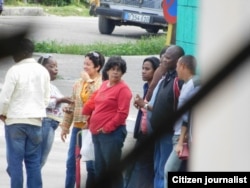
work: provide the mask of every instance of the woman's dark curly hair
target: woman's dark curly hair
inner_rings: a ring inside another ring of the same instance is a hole
[[[100,69],[97,71],[100,72],[100,71],[104,65],[105,61],[105,57],[99,52],[97,51],[93,51],[88,53],[84,56],[87,57],[91,60],[92,60],[92,61],[94,65],[94,67],[96,67],[100,66]]]
[[[120,69],[122,73],[122,74],[126,73],[127,68],[126,63],[126,61],[125,60],[120,57],[122,56],[111,56],[107,61],[105,67],[107,71],[114,67],[118,66]]]

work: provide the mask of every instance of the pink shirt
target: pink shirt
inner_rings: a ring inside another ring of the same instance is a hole
[[[126,118],[127,118],[129,113],[130,103],[132,97],[132,93],[130,89],[124,81],[121,81],[117,84],[108,88],[107,83],[110,81],[104,81],[97,93],[94,100],[95,102],[95,108],[91,116],[89,128],[93,135],[94,134],[98,134],[97,130],[101,129],[102,127],[104,131],[108,133],[113,131],[117,129],[121,125],[125,126],[126,122]]]

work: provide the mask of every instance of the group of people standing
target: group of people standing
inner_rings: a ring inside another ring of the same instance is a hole
[[[199,79],[195,76],[196,64],[195,56],[184,55],[184,50],[179,46],[164,47],[160,54],[160,58],[154,56],[145,58],[142,64],[142,78],[145,83],[143,87],[143,97],[136,95],[134,99],[134,106],[138,109],[138,113],[135,125],[134,136],[136,140],[136,145],[141,145],[146,138],[160,127],[164,127],[165,134],[161,136],[144,151],[127,170],[124,177],[123,172],[117,172],[115,178],[108,178],[107,182],[103,178],[118,165],[121,159],[123,145],[127,134],[126,125],[126,120],[128,116],[132,94],[131,90],[122,78],[127,70],[126,61],[119,56],[112,56],[106,62],[103,54],[97,51],[90,52],[85,55],[81,77],[73,84],[71,97],[65,97],[51,81],[55,80],[58,73],[57,62],[52,55],[47,54],[39,57],[38,61],[32,57],[34,50],[34,44],[28,39],[23,39],[18,43],[16,52],[13,56],[15,63],[7,72],[0,96],[0,118],[5,124],[6,151],[8,164],[7,169],[11,183],[11,188],[18,188],[23,187],[23,161],[26,168],[28,188],[37,188],[42,187],[41,169],[45,164],[53,143],[56,129],[61,126],[61,138],[64,142],[70,132],[70,141],[66,165],[66,171],[65,188],[74,188],[76,180],[76,165],[75,150],[77,135],[82,129],[89,129],[92,135],[95,159],[86,162],[87,175],[86,188],[106,187],[121,188],[154,188],[167,188],[167,172],[185,169],[184,162],[178,156],[181,151],[190,129],[190,113],[183,114],[181,118],[173,125],[168,124],[167,115],[173,113],[185,103],[199,88]]]
[[[74,84],[73,89],[72,96],[74,103],[66,106],[63,120],[60,124],[62,129],[61,136],[62,140],[64,141],[69,133],[71,124],[73,125],[68,153],[65,186],[67,188],[74,188],[76,180],[76,167],[75,150],[77,133],[83,129],[87,128],[91,131],[94,148],[95,160],[86,161],[87,177],[86,188],[97,187],[103,176],[115,164],[119,164],[121,157],[123,144],[127,134],[126,127],[126,120],[129,113],[130,103],[132,96],[132,92],[126,83],[122,80],[122,76],[127,72],[126,61],[119,56],[113,56],[108,59],[106,63],[104,57],[100,52],[94,51],[85,55],[82,77]],[[121,171],[116,180],[112,186],[115,187],[123,187],[123,179]],[[101,187],[110,187],[109,181],[102,183]],[[99,73],[102,69],[102,75]]]
[[[123,144],[127,133],[125,125],[129,110],[132,93],[127,84],[122,80],[122,76],[126,73],[127,69],[126,61],[119,56],[113,56],[108,59],[106,63],[103,55],[99,52],[95,51],[87,53],[84,58],[83,67],[81,78],[74,83],[71,97],[64,97],[61,93],[50,81],[54,80],[58,72],[57,63],[55,59],[49,54],[43,55],[37,60],[33,59],[34,45],[30,39],[24,39],[17,42],[16,51],[13,57],[16,63],[7,72],[0,96],[0,118],[5,124],[5,130],[7,162],[7,171],[10,177],[11,185],[12,188],[18,188],[23,187],[23,161],[25,165],[27,177],[27,188],[37,188],[42,187],[41,169],[45,164],[53,143],[55,132],[59,125],[62,129],[61,136],[63,142],[71,130],[71,136],[66,165],[66,174],[65,187],[75,187],[76,176],[75,150],[76,134],[84,128],[88,128],[92,133],[95,151],[95,160],[86,162],[88,174],[86,187],[96,187],[98,180],[101,180],[103,175],[111,168],[111,165],[119,163],[121,156]],[[118,177],[119,177],[113,186],[118,187],[123,184],[122,172]],[[89,114],[84,114],[85,103],[88,110]],[[88,100],[92,99],[94,105],[89,105]]]
[[[149,145],[145,146],[146,148],[144,151],[131,166],[125,176],[125,188],[168,188],[168,172],[185,171],[187,170],[187,161],[180,158],[179,157],[183,150],[183,144],[187,141],[190,148],[192,135],[191,134],[191,113],[189,111],[184,114],[173,124],[168,121],[172,115],[188,101],[200,88],[200,82],[198,77],[196,74],[196,58],[191,55],[186,55],[182,47],[175,45],[167,47],[164,47],[160,54],[160,62],[157,68],[155,68],[154,60],[151,58],[151,71],[154,72],[146,81],[143,76],[144,82],[145,80],[143,98],[136,94],[134,101],[134,106],[139,109],[136,121],[134,133],[134,137],[136,140],[136,144],[143,144],[143,140],[147,139],[152,133],[157,134],[157,139]],[[143,62],[142,76],[146,74],[145,66]],[[164,134],[158,131],[163,130]],[[147,57],[144,62],[148,61]]]

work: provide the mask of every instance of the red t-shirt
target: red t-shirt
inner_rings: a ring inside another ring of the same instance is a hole
[[[94,99],[94,110],[91,115],[90,120],[89,128],[93,135],[94,134],[98,134],[97,130],[101,129],[101,128],[107,133],[111,132],[115,130],[120,126],[125,126],[127,117],[128,117],[130,106],[130,102],[132,98],[132,93],[130,89],[124,81],[121,81],[117,84],[113,86],[109,87],[107,85],[109,81],[104,81],[100,88],[99,89]]]

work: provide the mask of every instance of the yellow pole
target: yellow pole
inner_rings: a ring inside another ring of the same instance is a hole
[[[167,46],[171,45],[171,41],[173,29],[173,24],[168,24],[167,34],[166,39],[166,46]]]

